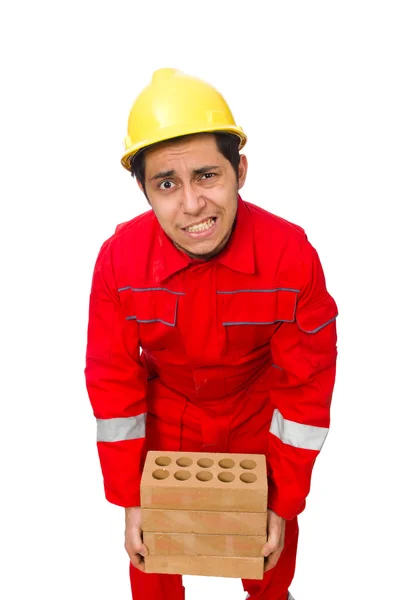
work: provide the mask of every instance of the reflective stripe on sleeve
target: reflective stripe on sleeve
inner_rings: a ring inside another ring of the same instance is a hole
[[[328,434],[329,428],[313,426],[307,425],[284,419],[279,410],[275,408],[270,428],[270,431],[284,443],[298,448],[310,450],[316,450],[320,451]]]
[[[111,442],[135,439],[137,439],[145,437],[146,427],[146,412],[135,416],[124,418],[97,419],[97,442]]]

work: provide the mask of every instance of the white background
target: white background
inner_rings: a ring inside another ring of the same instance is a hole
[[[332,430],[314,469],[312,490],[300,522],[301,531],[296,575],[291,590],[296,600],[397,598],[395,579],[396,547],[396,298],[396,168],[397,162],[396,3],[382,1],[242,2],[215,0],[154,2],[71,0],[66,2],[35,0],[3,4],[0,16],[1,96],[0,126],[1,268],[1,484],[0,541],[2,548],[0,591],[1,599],[80,600],[129,600],[128,559],[123,547],[123,510],[105,502],[95,442],[95,423],[85,390],[83,375],[88,298],[94,261],[101,243],[113,233],[115,226],[148,208],[134,181],[119,165],[130,105],[158,67],[175,67],[211,82],[222,92],[249,138],[245,151],[251,166],[242,197],[304,227],[322,260],[329,290],[338,303],[339,360],[332,415]],[[187,600],[244,599],[240,579],[186,577]]]

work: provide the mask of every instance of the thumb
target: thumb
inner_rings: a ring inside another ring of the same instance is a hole
[[[267,541],[264,546],[262,550],[262,554],[266,557],[270,555],[277,548],[281,532],[281,528],[274,523],[272,527],[269,528]]]
[[[137,527],[133,529],[132,534],[132,541],[133,545],[136,550],[137,553],[143,555],[141,556],[145,556],[148,554],[148,550],[146,546],[144,544],[141,537],[142,533],[140,529],[140,528]]]
[[[148,550],[146,546],[142,543],[138,552],[143,556],[147,556],[148,554]]]

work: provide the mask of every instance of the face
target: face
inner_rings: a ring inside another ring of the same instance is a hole
[[[179,142],[165,143],[145,152],[145,182],[146,194],[160,225],[176,246],[192,257],[209,258],[218,253],[226,244],[231,234],[237,210],[238,191],[244,184],[247,171],[247,158],[241,154],[238,179],[231,164],[218,150],[214,136],[210,134],[198,134],[184,139]]]

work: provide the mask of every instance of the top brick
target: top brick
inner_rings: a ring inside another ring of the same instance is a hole
[[[141,481],[141,508],[155,508],[211,511],[215,510],[251,512],[265,512],[267,508],[267,483],[266,460],[264,455],[254,454],[179,452],[148,451]]]

